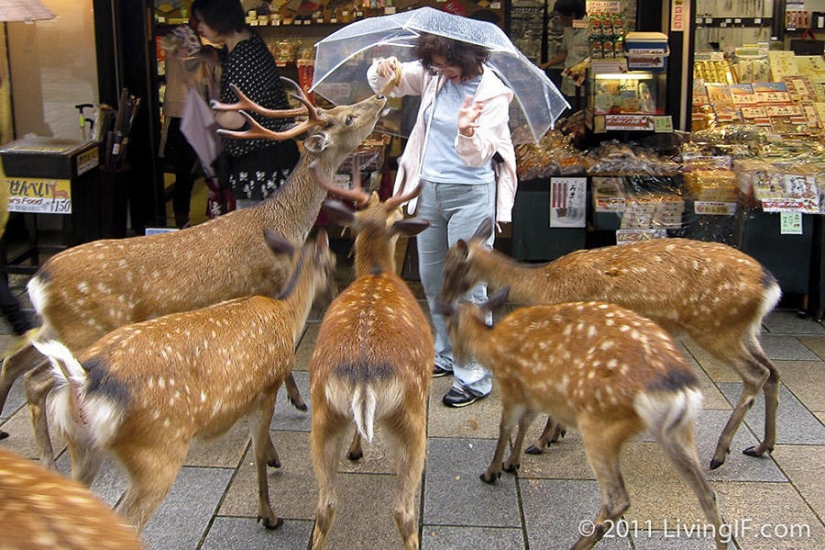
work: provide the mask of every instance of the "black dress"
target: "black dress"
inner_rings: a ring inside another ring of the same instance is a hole
[[[224,154],[219,164],[218,170],[222,185],[230,187],[236,200],[261,200],[269,197],[283,184],[300,158],[299,150],[294,140],[276,141],[265,139],[239,139],[223,138]],[[222,57],[221,95],[220,102],[235,103],[239,99],[230,88],[229,84],[234,84],[255,103],[270,109],[286,109],[290,108],[274,59],[262,39],[253,32],[251,37],[238,43],[231,52],[224,51]],[[281,132],[293,123],[294,119],[275,119],[252,114],[253,118],[266,128]]]

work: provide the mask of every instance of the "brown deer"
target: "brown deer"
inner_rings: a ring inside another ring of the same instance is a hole
[[[39,351],[50,358],[58,385],[49,410],[54,424],[65,436],[71,453],[73,478],[90,485],[98,470],[104,449],[114,454],[127,472],[130,483],[121,508],[130,522],[140,530],[157,510],[174,482],[194,438],[213,438],[223,434],[243,417],[248,418],[258,479],[258,517],[267,528],[276,529],[283,521],[274,514],[270,503],[266,468],[267,462],[281,465],[268,433],[278,389],[294,367],[294,349],[315,298],[331,301],[335,294],[335,256],[329,248],[325,232],[321,231],[316,243],[307,243],[296,256],[287,239],[267,231],[266,242],[275,253],[295,257],[293,274],[278,297],[256,296],[230,300],[198,310],[177,313],[117,328],[87,349],[77,360],[60,341],[34,342]]]
[[[310,362],[310,381],[313,410],[310,441],[312,458],[319,489],[316,523],[312,538],[312,550],[319,550],[323,547],[334,517],[337,504],[335,481],[344,436],[349,426],[355,423],[356,433],[348,453],[350,460],[362,457],[361,438],[372,439],[375,421],[380,422],[394,439],[398,448],[397,485],[393,513],[396,525],[408,550],[418,548],[418,529],[414,507],[415,493],[420,481],[426,454],[426,407],[434,355],[434,344],[428,321],[413,294],[395,271],[395,245],[399,234],[414,235],[429,226],[425,220],[404,219],[399,206],[417,195],[421,189],[380,202],[376,194],[371,197],[359,188],[348,190],[331,187],[322,175],[318,181],[332,193],[366,208],[354,213],[342,203],[326,202],[323,211],[337,224],[351,227],[355,233],[355,279],[329,307],[320,327],[315,350]]]
[[[306,113],[307,120],[283,132],[267,131],[246,114],[251,130],[226,133],[234,137],[296,138],[306,131],[301,160],[276,195],[253,208],[236,211],[183,231],[119,240],[103,240],[81,245],[57,254],[45,263],[28,284],[29,295],[43,322],[36,340],[58,339],[76,354],[119,326],[173,313],[201,308],[227,299],[258,294],[272,295],[285,284],[288,262],[273,258],[260,236],[265,227],[278,231],[292,242],[303,242],[313,226],[326,193],[315,182],[307,167],[314,162],[320,172],[330,179],[345,159],[372,132],[387,99],[378,95],[351,106],[340,106],[327,110],[316,109],[303,96],[295,96],[305,107],[281,112],[260,108],[236,89],[240,102],[233,105],[215,105],[224,109],[249,109],[268,116],[291,117]],[[55,468],[44,408],[53,381],[40,354],[29,344],[5,360],[0,378],[0,411],[16,378],[38,365],[42,366],[25,376],[27,397],[43,462]],[[291,376],[286,380],[291,400],[302,411],[307,409]]]
[[[725,462],[733,438],[760,390],[765,394],[765,434],[762,442],[743,451],[748,456],[760,456],[773,450],[776,439],[776,422],[780,373],[761,348],[759,337],[762,321],[780,300],[781,290],[775,278],[758,262],[744,253],[723,244],[671,238],[578,251],[542,265],[519,263],[499,252],[485,247],[484,240],[492,230],[492,221],[483,222],[470,240],[458,242],[448,253],[445,265],[445,279],[440,300],[449,303],[480,282],[486,282],[491,289],[510,286],[510,301],[520,304],[550,304],[574,301],[600,300],[615,303],[649,318],[671,333],[684,332],[711,355],[731,366],[743,380],[742,394],[719,438],[710,467],[716,469]],[[561,428],[550,418],[540,440],[526,451],[537,454],[561,434]]]
[[[92,548],[104,550],[139,550],[143,548],[135,531],[87,488],[54,472],[49,471],[32,461],[0,448],[0,521],[4,525],[0,547],[6,550],[53,550],[58,548],[69,550],[86,550]]]
[[[580,430],[587,458],[600,486],[602,504],[590,534],[585,532],[571,548],[579,550],[592,548],[631,505],[619,467],[619,454],[625,441],[644,430],[651,433],[697,497],[708,522],[714,526],[717,549],[727,548],[715,495],[701,469],[694,442],[694,422],[703,405],[697,380],[669,334],[649,320],[617,305],[601,302],[579,302],[519,308],[491,327],[485,323],[488,312],[506,303],[507,287],[497,290],[482,306],[464,302],[456,306],[440,303],[439,308],[445,317],[456,360],[464,362],[473,357],[492,371],[500,388],[502,411],[499,436],[493,460],[480,479],[493,484],[504,470],[514,472],[519,468],[521,448],[528,428],[540,411]],[[511,431],[518,424],[518,431],[510,456],[502,463]]]

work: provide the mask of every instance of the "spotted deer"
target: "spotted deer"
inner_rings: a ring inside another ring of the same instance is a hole
[[[85,550],[92,548],[103,550],[141,550],[143,546],[134,530],[86,487],[21,456],[0,448],[0,522],[4,525],[0,546],[5,550],[53,550],[58,548],[69,550]]]
[[[574,301],[598,300],[615,303],[649,318],[671,333],[686,333],[712,356],[733,368],[743,381],[743,391],[719,438],[710,466],[713,470],[724,464],[734,436],[759,392],[763,390],[766,402],[764,439],[757,445],[744,450],[744,454],[757,457],[773,450],[775,444],[780,372],[762,350],[759,337],[762,321],[780,300],[781,290],[775,278],[758,262],[746,254],[723,244],[671,238],[578,251],[542,265],[520,263],[499,252],[486,248],[483,242],[493,228],[489,220],[482,223],[470,241],[459,241],[448,253],[445,265],[445,281],[439,299],[449,303],[480,282],[486,282],[491,289],[510,286],[510,301],[520,304],[550,304]],[[551,417],[538,442],[529,448],[528,452],[538,453],[561,433]]]
[[[651,321],[615,304],[600,302],[576,302],[519,308],[491,327],[485,323],[487,314],[507,301],[507,287],[497,290],[485,304],[439,304],[439,310],[444,314],[455,357],[461,363],[473,357],[492,371],[500,388],[502,411],[498,441],[492,462],[480,479],[492,485],[503,471],[514,472],[519,468],[521,448],[528,428],[539,412],[546,412],[567,425],[579,428],[588,461],[599,483],[602,503],[591,533],[584,533],[571,548],[579,550],[592,548],[631,505],[619,467],[619,455],[624,442],[642,431],[650,432],[697,497],[708,522],[715,528],[717,550],[726,548],[715,494],[701,470],[694,442],[694,422],[703,405],[697,380],[669,334]],[[517,424],[518,430],[510,456],[502,463],[511,432]]]
[[[308,116],[305,121],[279,133],[264,129],[242,110],[251,128],[245,132],[225,132],[233,138],[262,137],[278,140],[295,138],[306,132],[301,159],[280,190],[271,198],[252,208],[239,210],[182,231],[120,240],[102,240],[71,248],[50,258],[29,282],[28,293],[43,322],[36,340],[58,339],[77,354],[97,340],[118,327],[172,313],[197,309],[228,299],[259,294],[272,295],[284,285],[288,262],[273,258],[260,235],[266,227],[279,232],[292,242],[303,242],[313,226],[326,193],[315,182],[307,167],[312,163],[329,179],[350,153],[372,132],[387,99],[376,95],[351,106],[339,106],[328,110],[316,109],[302,96],[295,96],[304,106],[293,110],[276,111],[260,108],[235,88],[241,102],[232,105],[216,104],[219,109],[245,109],[274,117]],[[54,469],[54,456],[44,412],[46,397],[52,386],[47,364],[30,343],[5,360],[0,378],[0,411],[15,379],[26,371],[26,393],[43,462]],[[291,376],[286,380],[291,400],[302,411],[307,409]]]
[[[37,349],[50,359],[57,386],[50,408],[50,417],[59,431],[66,437],[72,460],[73,479],[89,485],[98,471],[104,449],[112,453],[126,470],[130,483],[121,509],[132,524],[141,530],[163,501],[184,462],[193,438],[213,438],[223,434],[243,417],[249,422],[258,479],[258,517],[267,528],[277,528],[283,521],[275,515],[270,504],[266,465],[280,466],[280,461],[268,434],[278,390],[293,368],[295,346],[315,299],[331,301],[336,293],[335,258],[322,231],[314,244],[306,243],[297,255],[285,237],[267,231],[266,242],[276,255],[296,256],[292,276],[278,297],[256,296],[230,300],[198,310],[176,313],[114,329],[77,358],[59,341],[33,342]]]
[[[397,528],[408,550],[418,548],[418,530],[414,505],[415,493],[421,478],[426,454],[426,407],[434,356],[434,344],[428,321],[413,294],[396,272],[394,252],[398,234],[413,236],[429,226],[426,221],[414,218],[404,219],[399,206],[419,194],[420,188],[404,196],[392,197],[382,204],[375,193],[371,197],[359,188],[348,190],[331,187],[322,176],[318,181],[333,194],[365,208],[354,213],[342,203],[328,201],[322,209],[337,224],[351,227],[355,233],[355,279],[328,308],[320,327],[316,345],[309,367],[313,414],[310,440],[312,460],[319,487],[317,515],[312,538],[312,550],[323,549],[338,504],[335,481],[342,444],[348,427],[354,423],[356,432],[347,456],[354,461],[362,456],[362,438],[370,442],[374,433],[374,422],[380,422],[394,440],[398,449],[397,482],[393,513]]]

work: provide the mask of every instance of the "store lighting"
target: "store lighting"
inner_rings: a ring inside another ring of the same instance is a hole
[[[0,21],[4,22],[19,21],[30,23],[39,20],[52,20],[56,18],[56,15],[36,0],[0,0]]]

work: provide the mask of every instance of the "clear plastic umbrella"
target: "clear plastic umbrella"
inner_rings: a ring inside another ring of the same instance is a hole
[[[526,127],[530,132],[514,132],[514,142],[538,142],[568,105],[563,96],[544,73],[518,50],[501,28],[492,23],[454,15],[431,8],[425,7],[392,15],[368,18],[351,23],[317,43],[314,76],[311,90],[335,104],[355,103],[374,93],[368,85],[366,73],[373,59],[394,56],[403,61],[413,60],[412,49],[421,33],[435,34],[485,47],[491,52],[488,64],[513,91],[516,99],[511,107],[510,125],[513,130]],[[401,135],[406,133],[397,121],[385,119],[382,130]]]

